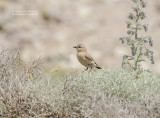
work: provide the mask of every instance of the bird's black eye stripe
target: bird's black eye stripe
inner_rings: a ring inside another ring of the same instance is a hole
[[[77,48],[82,48],[80,46]]]

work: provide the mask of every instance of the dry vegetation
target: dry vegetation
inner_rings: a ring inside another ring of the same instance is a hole
[[[37,94],[41,95],[42,92],[36,87],[36,81],[40,81],[38,79],[42,78],[45,79],[42,72],[43,67],[41,65],[39,61],[33,61],[33,62],[29,64],[25,64],[20,58],[19,52],[15,50],[4,50],[0,55],[0,83],[0,106],[2,110],[3,114],[2,116],[5,118],[22,118],[37,117],[52,116],[54,112],[52,104],[46,104],[48,103],[42,101],[41,98],[35,96]],[[39,87],[41,86],[39,82]]]
[[[87,73],[82,73],[66,74],[63,76],[58,77],[53,75],[53,76],[46,75],[45,70],[43,66],[41,61],[34,61],[28,64],[22,61],[19,55],[20,53],[15,50],[4,50],[0,55],[0,97],[0,107],[3,113],[0,113],[3,118],[31,118],[29,117],[38,118],[103,118],[138,118],[136,117],[145,118],[156,118],[160,117],[160,78],[150,72],[142,71],[138,79],[135,79],[135,73],[129,72],[119,69],[106,69],[96,72]]]

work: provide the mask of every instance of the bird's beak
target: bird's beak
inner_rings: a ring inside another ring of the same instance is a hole
[[[77,46],[73,46],[73,48],[77,48]]]

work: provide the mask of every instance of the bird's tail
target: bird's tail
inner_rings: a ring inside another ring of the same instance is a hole
[[[101,67],[97,66],[95,67],[98,69],[103,69]]]
[[[98,66],[96,62],[95,61],[96,66],[94,66],[98,69],[102,69],[102,68]]]

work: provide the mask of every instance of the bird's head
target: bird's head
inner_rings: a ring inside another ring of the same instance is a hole
[[[72,47],[77,49],[77,52],[87,52],[86,48],[83,44],[79,44],[76,46],[74,46]]]

